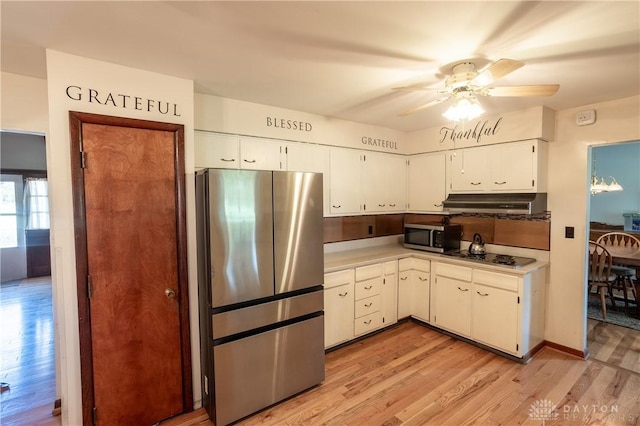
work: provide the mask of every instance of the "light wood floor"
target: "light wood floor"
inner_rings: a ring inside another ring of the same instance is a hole
[[[545,347],[528,365],[518,364],[415,323],[406,322],[362,341],[326,354],[326,379],[320,386],[241,421],[239,425],[391,425],[542,424],[542,420],[529,419],[532,404],[547,400],[559,407],[557,419],[545,418],[545,424],[640,424],[640,332],[596,321],[588,320],[588,336],[591,358],[587,361]],[[0,425],[60,425],[60,417],[50,416],[55,391],[53,378],[36,379],[37,371],[53,371],[53,337],[49,319],[43,319],[38,326],[20,325],[16,297],[12,297],[10,287],[2,287],[2,325],[0,332],[2,347],[2,381],[14,382],[10,393],[2,393]],[[207,415],[202,409],[163,423],[163,426],[211,426]],[[35,285],[34,296],[40,305],[50,303],[50,294]],[[50,334],[50,338],[40,339],[43,348],[26,350],[25,342]],[[19,367],[26,382],[22,386],[14,377]],[[33,359],[35,352],[51,360],[47,361]],[[24,301],[23,314],[27,314],[29,302]],[[24,349],[15,349],[19,339]]]
[[[598,333],[599,346],[591,360],[585,360],[545,347],[526,365],[519,364],[411,322],[407,322],[363,341],[330,353],[326,356],[326,379],[321,385],[296,397],[241,421],[239,425],[441,425],[481,424],[485,425],[542,424],[574,424],[640,425],[640,374],[625,367],[638,362],[640,333],[627,329],[630,333],[615,331],[616,326],[591,327],[593,333]],[[167,426],[212,425],[203,409],[163,424]],[[541,411],[546,400],[557,406],[556,411]],[[534,403],[539,410],[537,418],[529,418]]]
[[[49,276],[22,280],[18,283],[3,283],[0,287],[0,354],[1,364],[0,381],[8,383],[10,388],[0,394],[0,425],[41,425],[53,419],[51,413],[54,407],[55,395],[54,328],[52,306],[51,281]]]

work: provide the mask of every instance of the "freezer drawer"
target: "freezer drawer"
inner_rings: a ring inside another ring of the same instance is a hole
[[[324,380],[323,315],[249,337],[218,345],[213,347],[215,384],[214,409],[216,426],[226,425],[318,384]]]

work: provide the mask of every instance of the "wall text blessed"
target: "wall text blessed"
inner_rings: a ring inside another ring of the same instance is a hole
[[[312,131],[312,124],[308,122],[280,118],[274,117],[266,117],[266,123],[267,127],[282,128],[280,129],[294,130],[308,132]]]

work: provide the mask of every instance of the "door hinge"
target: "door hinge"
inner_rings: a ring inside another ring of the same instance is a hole
[[[517,304],[520,304],[520,298],[518,295],[517,300]]]
[[[80,151],[80,165],[81,169],[85,169],[86,167],[86,154],[84,151]]]
[[[532,188],[535,184],[535,181],[536,180],[532,179]]]
[[[519,344],[516,344],[516,351],[520,350],[519,349]]]
[[[88,298],[90,298],[92,297],[92,293],[91,282],[90,275],[87,275],[87,292]]]
[[[93,425],[96,425],[97,423],[97,408],[95,407],[93,407],[92,412],[92,421]]]
[[[532,153],[535,153],[535,145],[532,145]]]

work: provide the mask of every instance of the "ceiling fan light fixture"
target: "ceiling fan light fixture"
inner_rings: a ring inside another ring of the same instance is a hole
[[[450,120],[455,122],[473,120],[485,112],[481,105],[475,96],[467,94],[463,96],[456,97],[454,104],[447,109],[443,116]]]

